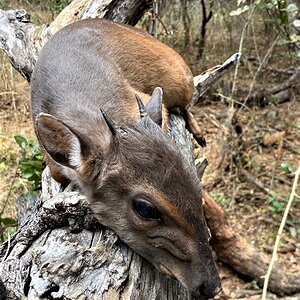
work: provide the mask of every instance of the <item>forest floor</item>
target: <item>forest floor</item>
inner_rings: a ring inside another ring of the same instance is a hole
[[[293,174],[299,166],[300,158],[300,96],[296,94],[287,102],[279,104],[271,104],[262,108],[257,106],[248,106],[242,110],[237,106],[236,120],[242,132],[238,135],[229,133],[225,125],[228,117],[229,107],[225,101],[216,101],[206,96],[203,102],[192,109],[195,116],[204,133],[208,146],[202,150],[195,145],[195,158],[204,156],[208,157],[209,165],[203,178],[203,185],[209,193],[223,208],[227,217],[228,221],[235,230],[245,237],[261,251],[271,254],[273,249],[276,236],[293,184]],[[17,164],[22,157],[21,149],[16,142],[14,136],[21,135],[28,140],[35,139],[30,113],[29,90],[29,84],[18,74],[12,70],[7,59],[1,53],[0,60],[1,71],[0,98],[0,233],[2,240],[6,238],[16,230],[16,219],[15,202],[18,195],[29,192],[33,187],[21,174]],[[300,199],[296,197],[290,211],[281,241],[278,258],[290,272],[300,272]],[[222,280],[224,299],[261,299],[261,288],[256,281],[240,276],[228,267],[218,263]],[[245,76],[238,79],[245,87],[249,86],[249,78]],[[300,299],[299,295],[282,298],[293,300]],[[268,299],[280,299],[275,295],[269,294]],[[210,68],[214,65],[210,57]],[[277,76],[276,80],[281,81]]]
[[[193,112],[202,128],[207,141],[207,149],[197,148],[195,152],[200,157],[204,155],[208,158],[209,165],[203,178],[203,184],[210,194],[223,208],[230,224],[236,232],[247,238],[250,243],[256,246],[258,250],[267,253],[271,256],[278,229],[289,197],[292,189],[293,179],[292,173],[296,171],[300,161],[300,130],[299,126],[300,114],[300,98],[296,98],[292,101],[271,107],[259,108],[252,107],[239,113],[238,120],[243,132],[241,139],[242,151],[231,148],[224,142],[226,134],[222,124],[225,124],[226,112],[229,108],[224,103],[208,102],[193,108]],[[300,272],[300,211],[299,198],[296,198],[290,211],[280,245],[278,259],[288,271]],[[257,282],[239,276],[227,266],[221,265],[221,272],[223,292],[230,299],[261,299],[261,290]],[[237,155],[242,156],[243,166],[252,176],[249,178],[244,176],[232,161],[224,159],[223,166],[224,172],[219,177],[220,159],[225,147],[227,151],[237,151],[234,155],[230,156],[233,161]],[[300,294],[293,297],[286,297],[282,299],[300,299]],[[275,295],[269,295],[269,299],[277,299]],[[262,186],[257,186],[258,181]]]

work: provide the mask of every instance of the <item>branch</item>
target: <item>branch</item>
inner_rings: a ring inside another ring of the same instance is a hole
[[[221,65],[216,66],[206,71],[200,75],[194,77],[195,93],[193,97],[193,99],[190,104],[190,106],[192,106],[196,105],[207,91],[211,85],[215,83],[218,80],[234,65],[238,62],[241,56],[241,53],[235,53],[229,58]]]
[[[269,189],[270,188],[265,187],[263,183],[258,179],[256,178],[250,173],[246,170],[245,169],[241,169],[241,174],[243,174],[247,179],[249,181],[253,183],[262,190],[269,195],[274,198],[278,198],[277,197],[276,193]]]
[[[264,284],[263,289],[262,300],[266,300],[266,296],[268,288],[270,278],[273,267],[276,259],[280,241],[281,237],[291,206],[296,195],[296,190],[300,173],[300,166],[299,166],[297,171],[296,171],[293,185],[289,200],[286,207],[280,226],[280,227],[277,234],[272,256],[269,267],[264,279]],[[299,282],[300,284],[300,279]]]
[[[116,1],[111,1],[110,5],[107,5],[107,11],[104,17],[104,18],[112,20],[118,22],[128,24],[134,26],[140,19],[144,14],[146,10],[150,9],[152,4],[152,0],[118,0]]]
[[[258,106],[264,106],[269,103],[282,103],[289,100],[293,94],[293,90],[295,91],[299,90],[300,86],[300,68],[298,67],[291,73],[289,78],[279,84],[274,86],[270,88],[262,87],[256,87],[255,89],[253,84],[251,87],[251,93],[246,89],[240,89],[235,92],[239,95],[239,98],[243,98],[247,99],[247,104],[249,105],[254,104]],[[241,105],[245,108],[245,100]]]
[[[277,85],[276,86],[269,89],[267,89],[267,94],[271,94],[270,95],[279,93],[280,92],[295,86],[300,85],[300,67],[298,67],[290,77],[290,78],[281,84]]]

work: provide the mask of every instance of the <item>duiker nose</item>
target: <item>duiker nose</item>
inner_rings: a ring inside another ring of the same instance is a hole
[[[192,297],[193,295],[194,299],[200,300],[205,299],[210,299],[212,298],[220,292],[221,288],[220,280],[216,282],[211,284],[206,282],[203,283],[199,286],[192,292]]]

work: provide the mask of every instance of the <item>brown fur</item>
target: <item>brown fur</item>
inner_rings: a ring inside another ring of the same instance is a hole
[[[140,30],[103,20],[85,20],[73,24],[60,31],[45,45],[38,60],[32,78],[32,111],[37,136],[44,152],[53,177],[60,182],[71,181],[79,186],[88,198],[97,219],[103,224],[113,229],[119,237],[138,253],[148,259],[154,266],[179,280],[196,299],[202,299],[202,295],[212,298],[218,291],[220,282],[208,242],[209,237],[203,214],[201,202],[202,192],[195,168],[189,164],[171,139],[166,136],[161,127],[165,128],[167,123],[164,105],[169,108],[178,106],[184,108],[190,102],[193,92],[193,84],[192,75],[188,67],[177,53]],[[139,94],[146,104],[146,116],[140,117],[135,94]],[[161,89],[156,87],[150,99],[150,95],[156,86],[162,86],[164,93],[163,102]]]

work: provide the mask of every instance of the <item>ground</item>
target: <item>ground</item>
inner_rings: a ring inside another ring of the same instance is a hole
[[[201,149],[195,143],[195,152],[196,158],[207,156],[209,165],[203,178],[203,185],[210,194],[224,209],[229,222],[235,230],[245,237],[260,250],[271,254],[277,233],[293,184],[293,174],[299,166],[300,148],[300,96],[296,93],[286,102],[278,104],[272,103],[263,107],[252,105],[243,106],[235,105],[236,115],[236,123],[242,131],[242,134],[225,125],[230,109],[226,98],[216,97],[215,92],[211,91],[200,104],[196,106],[192,110],[207,140],[207,148]],[[3,240],[15,231],[15,200],[18,195],[32,190],[32,185],[21,175],[18,164],[22,156],[14,137],[20,135],[29,140],[35,138],[30,115],[29,86],[25,80],[11,68],[8,60],[1,54],[0,59],[1,65],[0,104],[0,203],[2,210],[0,217],[0,232]],[[298,195],[294,200],[282,238],[279,250],[279,259],[289,271],[300,272],[300,200]],[[257,282],[239,276],[227,266],[217,263],[220,269],[225,299],[260,299],[261,291]],[[252,78],[245,70],[252,67],[244,61],[239,68],[238,86],[248,88]],[[269,85],[286,79],[285,75],[264,72],[260,81]],[[275,68],[284,68],[284,54],[277,51],[269,63],[276,61]],[[205,64],[207,68],[216,65],[219,59],[215,53],[206,56]],[[226,77],[216,86],[226,94],[226,81],[230,79]],[[196,76],[199,69],[194,65],[193,70]],[[300,299],[299,295],[284,299]],[[244,97],[235,96],[243,103]],[[218,48],[218,43],[214,42],[214,47]],[[269,295],[272,300],[275,295]],[[299,185],[297,189],[299,196]]]
[[[229,222],[235,231],[248,238],[248,241],[256,246],[258,250],[263,251],[271,255],[276,236],[283,213],[292,188],[293,180],[292,173],[299,165],[299,138],[300,102],[298,98],[293,101],[278,105],[261,109],[246,110],[239,115],[239,123],[245,131],[243,142],[247,147],[242,154],[246,156],[245,168],[256,178],[263,183],[265,188],[274,191],[274,195],[268,195],[265,190],[260,188],[251,181],[241,175],[235,170],[224,172],[218,182],[214,184],[218,172],[217,168],[223,141],[224,134],[221,127],[225,122],[218,123],[228,109],[223,103],[210,102],[192,109],[198,121],[202,126],[207,142],[207,148],[203,150],[199,148],[195,151],[200,157],[205,152],[209,162],[209,166],[203,180],[203,184],[210,191],[210,195],[224,208]],[[281,241],[278,257],[288,271],[300,272],[299,230],[299,218],[300,214],[299,197],[294,202],[289,214],[287,223]],[[241,278],[226,266],[222,265],[221,269],[222,284],[225,295],[231,299],[241,298],[248,299],[261,299],[261,294],[257,282]],[[285,132],[283,144],[280,148],[280,136],[273,143],[264,145],[264,137],[270,132]],[[291,172],[284,169],[285,163],[292,167]],[[291,298],[286,297],[283,299],[300,299],[299,294]],[[276,295],[269,295],[269,299],[276,299]],[[276,127],[276,131],[271,131]]]

